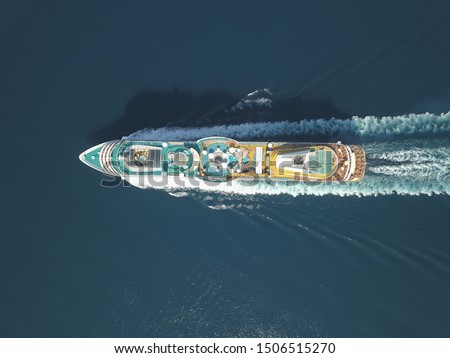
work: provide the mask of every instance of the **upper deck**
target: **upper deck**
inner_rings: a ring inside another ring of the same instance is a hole
[[[209,137],[195,141],[181,142],[135,141],[111,141],[95,147],[85,152],[90,157],[82,159],[84,152],[79,158],[88,164],[110,175],[118,175],[124,177],[149,175],[154,176],[182,176],[193,177],[207,181],[247,180],[264,179],[294,181],[358,181],[363,178],[365,169],[365,154],[362,146],[337,144],[290,143],[282,142],[242,142],[222,137]]]

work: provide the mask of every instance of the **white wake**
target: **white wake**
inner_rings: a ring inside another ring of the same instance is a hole
[[[381,138],[387,139],[392,138],[402,138],[438,134],[450,134],[450,112],[439,115],[427,113],[378,118],[373,116],[361,117],[353,117],[349,119],[328,119],[304,120],[295,122],[282,121],[278,122],[247,123],[235,125],[223,125],[208,127],[178,128],[174,127],[164,127],[156,129],[144,129],[136,132],[125,138],[129,139],[162,140],[195,140],[210,136],[220,136],[238,139],[269,139],[281,136],[299,137],[306,136],[325,136],[336,138],[343,136],[349,136],[358,137],[369,141]]]

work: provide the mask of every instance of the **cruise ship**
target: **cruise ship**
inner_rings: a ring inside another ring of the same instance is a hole
[[[172,187],[183,186],[198,187],[226,182],[263,180],[292,182],[299,181],[322,182],[356,182],[363,179],[365,171],[365,151],[361,145],[345,145],[340,142],[323,144],[291,142],[260,142],[238,141],[223,137],[209,137],[193,141],[171,141],[129,140],[125,139],[106,142],[93,147],[80,154],[79,159],[88,166],[110,176],[117,176],[133,185],[141,188],[154,187]]]

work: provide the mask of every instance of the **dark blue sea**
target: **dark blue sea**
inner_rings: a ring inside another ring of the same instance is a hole
[[[57,1],[5,0],[0,2],[0,109],[2,144],[0,266],[0,337],[450,337],[450,3],[446,1],[159,1]],[[296,141],[343,141],[364,145],[367,155],[366,179],[355,185],[286,186],[263,184],[226,191],[140,189],[121,183],[101,185],[102,179],[110,179],[80,163],[77,155],[95,144],[133,134],[158,139],[193,139],[213,135],[228,135],[240,140],[280,138]]]

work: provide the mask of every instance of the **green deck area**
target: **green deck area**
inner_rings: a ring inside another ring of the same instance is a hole
[[[331,172],[333,165],[333,160],[332,153],[328,150],[319,150],[313,153],[310,153],[309,158],[309,172],[312,174],[316,174],[325,175]]]
[[[89,151],[84,154],[84,160],[85,158],[87,164],[101,171],[102,171],[102,167],[100,161],[100,153],[102,146],[97,146],[95,147],[94,147]]]

